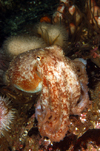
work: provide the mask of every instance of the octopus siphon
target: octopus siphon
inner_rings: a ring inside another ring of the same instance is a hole
[[[20,54],[14,58],[11,62],[7,71],[6,70],[5,78],[4,78],[7,83],[20,90],[28,93],[32,93],[41,92],[40,95],[39,99],[36,106],[35,113],[36,117],[38,121],[38,128],[40,133],[42,137],[47,137],[53,142],[58,142],[64,138],[66,134],[69,129],[70,122],[69,115],[73,114],[74,115],[80,115],[83,111],[88,105],[89,104],[88,87],[87,89],[88,78],[86,72],[84,60],[80,59],[72,60],[66,57],[65,56],[63,51],[62,48],[56,45],[53,45],[53,46],[31,50],[28,51]]]

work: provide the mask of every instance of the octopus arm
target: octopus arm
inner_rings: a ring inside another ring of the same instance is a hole
[[[72,110],[73,114],[78,115],[80,115],[83,110],[87,107],[88,107],[89,103],[89,100],[88,91],[87,87],[84,83],[80,82],[81,88],[81,95],[80,100],[76,107],[72,108]]]
[[[79,100],[78,101],[77,103],[76,101],[76,106],[72,107],[72,110],[73,114],[80,115],[83,110],[87,107],[88,107],[89,101],[88,90],[87,86],[88,82],[88,78],[86,72],[86,65],[85,67],[86,63],[85,65],[80,59],[75,60],[73,61],[76,67],[76,72],[78,76],[80,82],[81,90],[81,95]]]
[[[41,121],[38,117],[38,126],[41,136],[45,136],[49,138],[52,142],[58,142],[64,138],[67,131],[68,131],[69,127],[69,101],[66,99],[68,98],[66,89],[66,85],[65,74],[64,76],[63,72],[59,72],[58,73],[59,67],[57,71],[56,69],[58,68],[51,69],[53,68],[49,66],[49,69],[45,67],[44,74],[42,74],[47,76],[45,77],[44,75],[43,80],[43,89],[41,95],[40,101],[39,103],[41,106],[41,112],[39,115],[41,119]],[[41,113],[41,117],[40,115]]]
[[[76,67],[77,73],[78,76],[80,81],[83,83],[87,84],[88,82],[88,77],[86,71],[86,64],[85,64],[77,58],[78,59],[73,61]]]

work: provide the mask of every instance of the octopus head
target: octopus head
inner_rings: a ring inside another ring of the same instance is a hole
[[[41,76],[38,71],[37,68],[37,61],[39,61],[39,56],[35,55],[35,52],[31,51],[33,52],[29,52],[23,53],[14,58],[11,62],[9,68],[6,73],[4,77],[4,81],[10,85],[11,85],[20,90],[26,92],[31,93],[35,93],[41,91],[42,87],[42,81]]]
[[[63,51],[59,46],[55,45],[54,46],[42,48],[39,48],[31,50],[28,51],[20,54],[13,59],[10,63],[8,70],[7,70],[5,75],[4,78],[5,83],[6,83],[13,86],[18,89],[22,91],[30,93],[34,93],[38,92],[42,90],[42,86],[44,73],[43,72],[45,68],[45,71],[48,65],[53,64],[53,60],[55,60],[51,58],[58,56],[57,57],[59,58],[64,57]]]

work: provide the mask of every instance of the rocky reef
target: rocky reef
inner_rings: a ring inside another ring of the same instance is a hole
[[[67,151],[76,151],[80,150],[85,151],[96,150],[100,150],[100,73],[100,2],[92,0],[78,1],[61,0],[53,2],[54,1],[43,1],[43,3],[39,1],[15,1],[6,0],[0,2],[1,12],[0,14],[1,18],[0,28],[1,26],[0,47],[1,45],[0,52],[0,150],[15,151]]]

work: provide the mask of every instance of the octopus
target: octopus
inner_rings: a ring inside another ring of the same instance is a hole
[[[62,140],[63,140],[69,129],[70,122],[70,118],[69,117],[71,114],[76,115],[80,115],[88,105],[89,104],[88,87],[87,89],[88,78],[86,72],[85,65],[82,59],[71,60],[65,56],[63,51],[62,48],[56,45],[53,45],[53,46],[31,50],[28,51],[20,54],[14,58],[11,62],[7,71],[6,70],[5,78],[4,78],[7,83],[15,88],[25,92],[28,93],[35,93],[40,92],[40,96],[37,102],[35,110],[35,114],[38,122],[38,128],[40,133],[42,137],[47,137],[53,142],[58,142]]]

